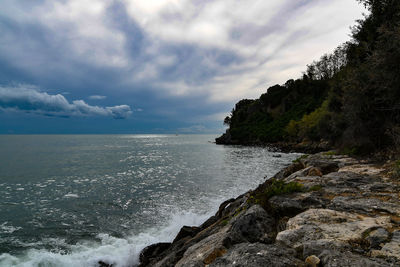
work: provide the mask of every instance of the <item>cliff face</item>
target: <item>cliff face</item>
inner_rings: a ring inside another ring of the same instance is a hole
[[[321,153],[300,159],[255,189],[235,199],[231,199],[222,203],[217,213],[199,227],[184,226],[172,243],[162,243],[151,245],[143,250],[140,257],[141,262],[140,266],[400,266],[400,201],[399,197],[400,181],[390,177],[387,166],[372,164],[366,161],[358,160],[346,156],[330,155]]]

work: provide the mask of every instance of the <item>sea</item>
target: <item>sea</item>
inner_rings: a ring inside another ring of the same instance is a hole
[[[216,135],[0,135],[0,266],[18,266],[63,267],[96,266],[101,261],[120,267],[137,265],[140,251],[150,243],[171,242],[183,225],[199,225],[216,212],[220,203],[254,188],[294,160],[300,154],[284,154],[260,147],[226,146],[213,144]]]

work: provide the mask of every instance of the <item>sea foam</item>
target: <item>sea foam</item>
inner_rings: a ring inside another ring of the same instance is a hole
[[[142,233],[121,238],[114,237],[107,234],[102,234],[96,235],[100,242],[88,241],[82,241],[72,245],[65,244],[63,239],[57,241],[64,247],[69,247],[69,253],[55,252],[49,251],[42,249],[30,249],[26,251],[21,255],[15,256],[5,253],[0,256],[0,267],[7,267],[11,266],[22,267],[40,266],[47,267],[68,267],[73,266],[77,267],[84,266],[98,266],[98,262],[102,261],[117,267],[125,267],[139,265],[139,255],[142,249],[151,244],[159,242],[171,242],[183,225],[198,225],[205,221],[212,214],[199,214],[192,211],[186,211],[184,212],[177,212],[171,215],[167,223],[158,228],[151,228]]]

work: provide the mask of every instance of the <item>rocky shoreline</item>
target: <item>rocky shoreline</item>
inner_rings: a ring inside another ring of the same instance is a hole
[[[332,153],[320,153],[300,158],[255,189],[236,198],[228,200],[221,204],[217,213],[201,225],[197,227],[184,226],[171,243],[159,243],[148,246],[140,254],[140,266],[193,266],[350,266],[400,266],[400,180],[391,175],[389,164],[376,164],[366,160],[360,160]]]
[[[281,142],[266,143],[259,140],[249,140],[246,142],[241,141],[232,139],[230,133],[229,128],[225,133],[215,139],[215,143],[218,145],[235,145],[256,146],[260,146],[267,147],[270,149],[286,153],[292,153],[294,152],[312,154],[330,150],[334,148],[334,146],[330,142],[322,140],[317,142],[313,141],[294,142],[280,141]]]

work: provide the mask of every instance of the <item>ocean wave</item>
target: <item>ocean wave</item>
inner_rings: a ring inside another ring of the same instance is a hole
[[[0,255],[0,267],[7,267],[11,266],[20,267],[68,267],[73,266],[77,267],[82,266],[98,266],[99,261],[111,264],[116,267],[124,267],[133,266],[139,264],[139,255],[142,249],[151,244],[159,242],[171,242],[183,225],[198,225],[205,221],[212,214],[200,214],[193,211],[177,211],[169,217],[169,221],[161,227],[157,228],[151,228],[139,234],[130,235],[124,238],[120,238],[114,237],[108,234],[98,234],[97,237],[100,241],[82,241],[72,245],[66,244],[64,239],[51,240],[51,243],[58,242],[60,247],[67,247],[69,251],[68,253],[61,251],[58,252],[41,249],[32,249],[26,250],[23,254],[16,256],[5,253]],[[42,243],[49,242],[43,239]]]

